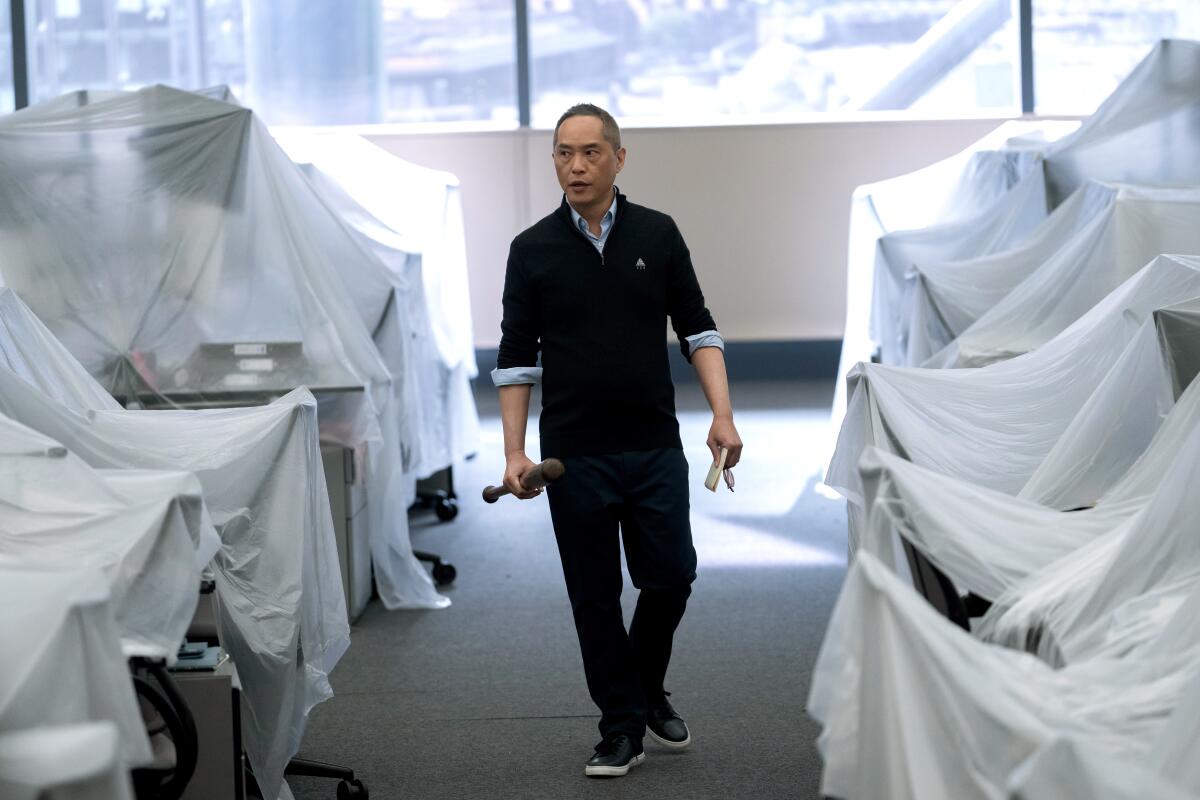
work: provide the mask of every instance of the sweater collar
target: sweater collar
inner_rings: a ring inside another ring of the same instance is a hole
[[[568,202],[564,193],[559,207],[556,213],[572,230],[578,231],[573,218],[573,209]],[[622,217],[627,203],[627,197],[621,193],[618,186],[613,185],[616,207],[616,213],[613,222],[613,226]]]

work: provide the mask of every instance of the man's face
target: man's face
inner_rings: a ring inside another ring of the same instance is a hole
[[[570,203],[578,209],[611,202],[612,188],[617,174],[623,166],[626,149],[615,150],[603,137],[603,123],[599,118],[590,116],[574,116],[565,120],[559,128],[553,156],[559,182]]]

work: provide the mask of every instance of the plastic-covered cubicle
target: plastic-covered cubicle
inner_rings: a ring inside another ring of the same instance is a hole
[[[284,149],[303,169],[319,195],[386,268],[396,290],[396,306],[392,311],[400,325],[402,354],[394,361],[407,366],[407,421],[404,438],[407,470],[422,478],[476,453],[480,425],[470,386],[477,373],[469,294],[461,192],[455,175],[406,162],[355,134],[327,130],[279,129],[271,131]],[[376,335],[386,358],[389,351]]]
[[[1191,486],[1200,463],[1200,385],[1193,381],[1200,337],[1200,301],[1193,300],[1158,312],[1126,350],[1123,380],[1104,397],[1107,405],[1121,392],[1132,403],[1138,394],[1188,386],[1133,466],[1111,484],[1093,508],[1072,514],[951,479],[872,448],[861,462],[868,485],[868,532],[838,601],[817,665],[809,707],[826,728],[819,743],[826,762],[823,790],[834,796],[962,797],[1181,798],[1200,792],[1200,775],[1194,767],[1200,680],[1200,634],[1196,612],[1200,589],[1200,551],[1194,533],[1197,497]],[[995,602],[969,633],[945,619],[898,576],[890,535],[898,530],[959,583],[984,593]],[[1081,456],[1075,471],[1088,472],[1094,466]]]
[[[1156,310],[1200,295],[1200,258],[1179,256],[1159,256],[1069,328],[1041,348],[1020,357],[972,370],[939,370],[860,363],[850,375],[850,400],[826,480],[849,501],[852,549],[856,544],[864,498],[857,464],[865,447],[878,446],[936,471],[1013,494],[1019,492],[1090,397],[1102,383],[1142,324]]]
[[[883,357],[942,366],[991,366],[951,370],[860,364],[850,372],[850,405],[828,481],[850,499],[852,534],[864,533],[818,660],[809,707],[823,725],[824,793],[845,797],[1182,798],[1200,792],[1200,775],[1195,768],[1196,704],[1200,702],[1200,635],[1195,611],[1200,592],[1200,551],[1195,547],[1193,478],[1200,452],[1195,422],[1200,404],[1196,256],[1160,256],[1127,280],[1128,272],[1162,251],[1200,252],[1194,241],[1194,185],[1200,185],[1200,43],[1163,41],[1077,133],[1033,146],[1051,216],[1005,248],[988,251],[986,235],[971,245],[986,254],[964,259],[953,250],[966,228],[949,223],[892,235],[877,207],[893,188],[934,186],[935,169],[856,196],[856,211],[873,214],[874,230],[851,242],[853,258],[873,261],[875,297],[848,315],[846,361],[862,360],[877,345]],[[962,198],[967,221],[983,233],[1021,217],[1013,203],[1029,173],[960,168],[1026,163],[1030,140],[943,165],[943,196]],[[993,602],[981,619],[952,623],[911,588],[922,559],[942,571],[939,592],[971,591]],[[948,218],[909,193],[918,227]],[[880,343],[860,330],[867,307],[892,339]],[[926,356],[953,338],[942,359]],[[913,348],[913,331],[929,340]]]
[[[195,474],[222,545],[210,562],[216,587],[216,624],[222,646],[233,656],[242,683],[242,740],[260,787],[272,797],[280,785],[285,764],[298,751],[309,709],[332,696],[328,675],[349,646],[349,631],[327,494],[321,474],[316,402],[307,390],[298,389],[264,406],[227,409],[164,411],[126,410],[115,402],[9,288],[0,290],[0,413],[34,430],[123,485],[135,484],[126,471],[185,470]],[[194,607],[197,582],[190,580],[183,587]]]
[[[372,325],[385,321],[393,289],[386,270],[326,205],[249,109],[159,85],[136,92],[67,97],[20,111],[0,120],[0,204],[6,211],[0,222],[0,280],[14,288],[103,388],[132,405],[222,406],[263,402],[300,386],[310,387],[320,406],[321,438],[353,448],[367,469],[370,547],[379,595],[388,608],[446,606],[412,552],[407,530],[402,431],[405,370],[388,364],[372,337]]]
[[[958,155],[916,173],[858,188],[852,202],[847,284],[847,316],[839,374],[842,379],[854,365],[877,354],[884,363],[908,364],[907,319],[903,299],[906,282],[918,280],[922,266],[1002,251],[988,240],[973,241],[1009,216],[1035,222],[1024,231],[1032,235],[1041,206],[1051,212],[1090,180],[1159,186],[1200,186],[1200,138],[1196,112],[1200,105],[1200,43],[1183,40],[1164,40],[1140,63],[1095,112],[1076,128],[1074,123],[1023,121],[1007,123]],[[1005,198],[1012,191],[1027,192],[1031,184],[1041,184],[1045,195],[1017,212]],[[839,421],[846,397],[840,382],[834,406],[834,424]],[[1022,239],[1015,229],[1005,245],[1020,246]],[[910,250],[908,243],[914,240],[921,246]],[[964,236],[971,241],[964,252]]]

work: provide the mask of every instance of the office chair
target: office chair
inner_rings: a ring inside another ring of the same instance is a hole
[[[306,759],[292,758],[285,769],[285,775],[292,775],[336,779],[340,780],[336,792],[336,800],[369,800],[369,792],[367,787],[361,780],[356,778],[351,768]],[[263,795],[247,763],[245,772],[247,794],[251,797],[263,800]]]
[[[130,660],[131,677],[137,696],[152,709],[157,718],[150,721],[149,736],[164,733],[169,736],[175,751],[174,764],[168,767],[148,767],[131,770],[137,800],[178,800],[183,794],[196,768],[199,750],[198,734],[192,713],[162,661],[137,657]]]
[[[417,498],[409,510],[432,508],[440,522],[447,522],[456,518],[459,510],[453,483],[453,467],[449,466],[426,478],[417,480]],[[439,587],[451,584],[455,581],[457,574],[456,568],[451,564],[442,560],[438,555],[428,551],[414,550],[414,555],[420,560],[432,564],[432,576],[435,583]]]

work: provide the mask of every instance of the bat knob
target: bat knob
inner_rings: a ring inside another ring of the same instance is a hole
[[[551,483],[561,478],[565,472],[565,465],[558,459],[554,458],[550,458],[545,460],[542,466],[542,474],[546,483]]]

